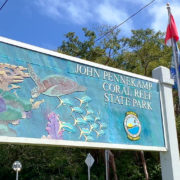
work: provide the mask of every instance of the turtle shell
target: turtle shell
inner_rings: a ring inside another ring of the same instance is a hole
[[[81,86],[76,82],[66,77],[57,75],[51,75],[53,76],[49,76],[42,81],[44,92],[41,92],[44,94],[50,96],[60,96],[73,93],[73,92],[80,91],[85,91],[86,89],[85,87]]]

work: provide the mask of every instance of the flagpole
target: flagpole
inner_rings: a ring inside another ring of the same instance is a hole
[[[180,82],[179,69],[179,65],[178,61],[179,61],[177,48],[175,46],[174,40],[175,39],[171,38],[171,42],[173,53],[173,58],[175,66],[176,76],[177,87],[179,102],[179,106],[180,104]],[[167,7],[169,19],[170,22],[170,17],[171,11],[169,3],[167,3]],[[171,26],[171,23],[170,24]]]

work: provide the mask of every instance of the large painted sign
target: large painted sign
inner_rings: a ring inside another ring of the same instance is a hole
[[[71,146],[126,149],[153,150],[162,151],[166,150],[161,109],[160,96],[160,88],[157,80],[126,72],[104,66],[36,47],[6,39],[1,37],[0,40],[0,142],[28,143],[37,144],[47,144]]]

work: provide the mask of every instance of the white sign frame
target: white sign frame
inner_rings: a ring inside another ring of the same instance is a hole
[[[154,151],[159,151],[163,152],[167,151],[166,133],[164,123],[164,112],[162,103],[161,98],[161,87],[160,89],[160,97],[161,105],[162,117],[162,121],[164,132],[165,147],[146,146],[140,145],[115,144],[108,143],[104,143],[88,142],[63,140],[41,139],[30,138],[14,137],[0,136],[0,143],[7,143],[22,144],[43,145],[66,146],[77,147],[91,148],[110,149],[123,149],[133,150]],[[130,76],[144,80],[150,81],[152,82],[159,83],[159,80],[128,72],[110,67],[81,59],[63,54],[53,51],[38,47],[24,43],[6,38],[0,36],[0,42],[5,43],[16,46],[22,48],[30,50],[49,55],[56,57],[65,59],[69,61],[77,62],[85,65],[89,65],[94,67],[104,69],[102,70],[107,70],[125,75]]]

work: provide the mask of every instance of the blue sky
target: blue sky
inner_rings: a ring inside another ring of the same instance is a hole
[[[86,27],[90,29],[100,25],[115,25],[119,24],[151,0],[15,0],[9,0],[5,7],[0,12],[0,20],[1,24],[0,29],[0,35],[5,37],[23,42],[41,47],[54,50],[60,45],[63,39],[65,39],[64,35],[69,32],[76,32],[77,35],[82,36],[82,28]],[[127,22],[121,26],[121,36],[129,36],[131,29],[148,28],[154,28],[157,32],[158,30],[165,31],[167,24],[167,19],[166,1],[162,0],[156,0],[154,3]],[[180,32],[180,0],[169,0],[171,7],[179,32]],[[0,0],[1,5],[5,0]]]

